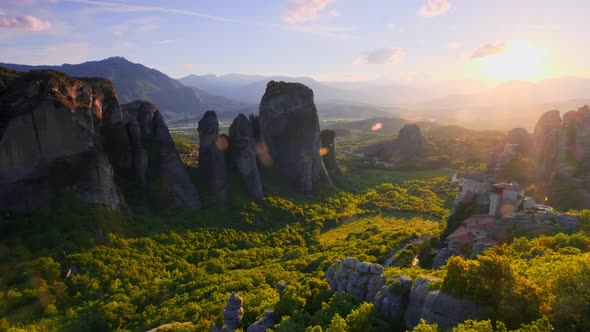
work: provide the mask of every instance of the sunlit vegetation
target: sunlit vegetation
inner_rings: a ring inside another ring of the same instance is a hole
[[[442,279],[434,286],[454,296],[469,299],[490,309],[489,321],[466,321],[452,331],[508,331],[589,330],[590,276],[590,210],[570,212],[579,215],[581,234],[517,238],[510,244],[489,250],[474,258],[453,257],[441,270],[434,271],[429,268],[446,229],[461,221],[462,215],[447,219],[456,193],[456,185],[449,180],[451,170],[396,171],[363,167],[349,160],[343,163],[348,181],[338,190],[330,189],[311,196],[296,195],[282,189],[266,171],[262,171],[267,198],[252,202],[237,184],[240,180],[229,177],[233,190],[231,204],[216,207],[205,199],[206,209],[194,212],[168,211],[158,212],[130,201],[132,213],[120,213],[77,203],[72,197],[63,197],[35,215],[7,220],[0,231],[0,331],[145,331],[167,323],[169,331],[207,331],[212,324],[223,325],[222,312],[228,295],[235,290],[243,297],[245,312],[241,326],[246,327],[261,317],[266,310],[273,309],[283,316],[276,331],[387,331],[392,328],[379,318],[371,303],[360,303],[342,293],[332,294],[325,280],[325,272],[334,260],[352,256],[364,261],[392,264],[384,270],[387,277],[402,273],[413,278],[432,275]],[[175,137],[179,153],[195,177],[197,146],[190,139]],[[438,331],[438,327],[422,322],[416,331]],[[464,167],[480,167],[479,158],[473,158]],[[277,289],[278,282],[288,285],[281,293]]]
[[[295,320],[297,310],[320,312],[324,302],[340,306],[337,301],[348,301],[350,309],[337,311],[349,326],[363,326],[364,312],[372,309],[350,301],[332,299],[325,282],[325,271],[334,260],[353,255],[363,260],[381,262],[406,242],[424,235],[436,237],[448,212],[443,200],[434,191],[446,192],[443,179],[405,181],[403,185],[383,184],[357,194],[342,192],[300,200],[274,196],[236,206],[212,208],[196,212],[156,214],[148,209],[135,207],[134,214],[129,215],[78,204],[71,198],[64,198],[36,215],[10,220],[3,229],[0,252],[0,314],[3,325],[31,330],[144,330],[170,322],[190,322],[191,329],[204,330],[221,317],[225,300],[231,291],[238,291],[245,300],[244,325],[251,324],[267,310],[279,306]],[[279,281],[297,289],[307,284],[312,290],[304,292],[299,300],[282,300],[275,286]],[[335,315],[329,312],[316,316],[321,326],[327,328]]]

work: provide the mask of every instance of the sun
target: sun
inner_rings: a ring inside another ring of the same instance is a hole
[[[533,80],[538,78],[542,75],[542,71],[544,62],[544,52],[530,43],[525,41],[509,44],[507,48],[499,54],[494,56],[489,56],[481,59],[483,70],[488,77],[494,80],[500,81],[513,80]]]

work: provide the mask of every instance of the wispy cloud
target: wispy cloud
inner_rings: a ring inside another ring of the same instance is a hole
[[[474,50],[470,57],[472,59],[480,58],[490,56],[496,55],[502,53],[506,48],[506,44],[503,42],[493,42],[491,43],[487,43],[481,46]]]
[[[431,17],[440,15],[446,12],[451,8],[451,3],[447,0],[428,0],[425,4],[420,7],[418,14],[425,17]]]
[[[35,32],[47,30],[51,27],[51,23],[36,17],[27,15],[28,16],[20,16],[11,18],[7,16],[2,12],[0,10],[0,28],[17,29],[22,29]]]
[[[64,1],[86,5],[91,7],[93,13],[100,12],[122,12],[145,13],[152,13],[180,15],[195,17],[211,21],[254,26],[264,28],[283,29],[299,31],[335,38],[350,38],[350,28],[332,27],[317,24],[307,25],[284,25],[265,22],[236,19],[177,8],[128,4],[127,3],[98,0],[62,0]],[[305,0],[297,2],[307,3],[316,2],[327,3],[333,2],[336,0]],[[122,26],[115,26],[112,32],[116,35],[123,30]],[[155,29],[155,25],[151,27],[144,27],[143,32],[150,29]],[[317,10],[321,11],[325,6],[320,9]]]
[[[291,0],[288,4],[282,16],[284,20],[289,23],[299,23],[303,22],[308,21],[317,17],[321,11],[325,9],[329,4],[335,2],[335,0]]]
[[[167,45],[176,43],[178,41],[175,39],[163,39],[165,40],[160,40],[155,42],[155,44],[162,45]]]
[[[369,53],[368,55],[359,57],[354,60],[353,63],[359,65],[386,65],[397,64],[405,58],[406,53],[399,48],[379,48]]]
[[[137,5],[119,2],[115,2],[96,0],[63,0],[69,2],[89,5],[94,7],[101,11],[112,12],[145,12],[152,13],[173,14],[197,17],[213,21],[258,25],[265,25],[260,23],[230,18],[193,11],[189,10],[174,8],[154,6]]]
[[[337,9],[333,9],[331,10],[326,14],[330,17],[337,17],[341,16],[341,12]]]
[[[287,28],[297,31],[300,31],[333,38],[338,39],[348,39],[353,37],[353,33],[354,29],[350,27],[346,27],[330,26],[318,24],[308,24],[302,25],[291,26]]]

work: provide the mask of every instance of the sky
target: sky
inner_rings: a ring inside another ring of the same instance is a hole
[[[117,56],[155,68],[175,78],[191,74],[223,74],[232,73],[297,76],[306,76],[325,81],[363,81],[418,82],[536,80],[566,76],[590,77],[590,44],[587,40],[590,0],[275,0],[218,0],[212,1],[173,0],[161,1],[86,0],[0,0],[0,62],[28,64],[48,64],[77,63]]]

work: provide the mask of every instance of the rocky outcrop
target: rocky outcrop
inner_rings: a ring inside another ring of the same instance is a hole
[[[449,258],[457,254],[450,249],[448,248],[441,248],[437,253],[433,259],[432,268],[433,269],[438,269],[442,267],[443,266],[445,266]]]
[[[327,281],[333,291],[342,291],[352,296],[358,301],[367,301],[372,302],[377,294],[385,283],[386,279],[383,272],[384,268],[379,264],[364,262],[360,262],[355,258],[348,257],[343,261],[338,260],[330,266],[327,272]]]
[[[410,292],[408,305],[404,319],[406,328],[411,329],[419,323],[420,319],[424,319],[428,323],[436,323],[441,328],[446,329],[451,328],[468,319],[486,319],[486,308],[469,300],[456,298],[441,292],[440,290],[430,290],[430,284],[439,279],[432,277],[422,278],[418,277],[415,281],[413,286]]]
[[[517,145],[519,151],[523,156],[527,156],[530,152],[533,143],[532,139],[531,134],[528,133],[526,129],[522,128],[514,128],[507,132],[506,140],[506,144]]]
[[[415,163],[422,161],[427,156],[427,141],[421,134],[419,126],[415,124],[407,124],[400,129],[398,137],[395,140],[378,143],[368,147],[364,151],[366,156],[370,157],[374,157],[382,161],[394,164]]]
[[[232,293],[227,300],[225,308],[223,312],[224,322],[224,327],[222,328],[216,327],[214,323],[212,327],[211,326],[211,331],[218,332],[232,332],[239,328],[244,313],[244,309],[242,308],[243,300],[237,293],[233,292]]]
[[[324,166],[320,153],[320,135],[318,114],[314,102],[313,91],[303,84],[270,81],[267,85],[266,91],[261,101],[259,112],[259,121],[262,140],[268,148],[273,168],[280,177],[286,181],[291,188],[298,192],[309,193],[315,190],[322,183],[332,184]]]
[[[263,317],[251,325],[247,328],[246,332],[265,332],[269,329],[273,329],[275,324],[281,321],[279,315],[272,310],[268,310],[270,311],[266,311]]]
[[[568,175],[575,175],[590,176],[590,107],[586,105],[575,111],[570,111],[564,114],[562,122],[560,142],[560,157],[562,164],[559,171]]]
[[[200,206],[198,194],[176,152],[173,140],[163,119],[155,105],[139,101],[120,107],[114,84],[107,80],[94,78],[74,79],[60,73],[49,71],[34,71],[24,74],[0,69],[0,214],[11,213],[30,213],[63,194],[72,194],[82,202],[94,203],[113,209],[126,209],[125,200],[115,181],[117,175],[134,178],[134,184],[142,188],[155,206],[163,207],[195,208]]]
[[[105,137],[107,144],[107,151],[116,171],[131,178],[135,177],[136,183],[148,193],[148,198],[154,206],[162,208],[200,208],[201,204],[197,191],[178,155],[171,135],[156,105],[143,101],[137,101],[121,106],[123,116],[121,121],[108,128]]]
[[[199,143],[199,170],[203,178],[208,182],[208,186],[210,193],[218,204],[227,202],[228,194],[227,171],[227,166],[225,153],[228,146],[227,138],[219,134],[219,125],[215,111],[207,111],[203,116],[198,123]]]
[[[488,318],[486,314],[486,308],[471,301],[464,299],[457,299],[438,290],[435,290],[428,293],[424,301],[420,317],[429,323],[434,323],[438,324],[439,328],[445,329],[449,329],[458,325],[466,320],[480,320]]]
[[[109,81],[93,79],[88,81],[76,80],[53,71],[37,71],[24,74],[4,70],[0,70],[0,150],[0,214],[29,213],[41,207],[51,200],[65,193],[71,193],[80,201],[99,204],[112,209],[125,208],[125,201],[114,181],[113,170],[105,153],[101,140],[101,130],[121,117],[114,86]]]
[[[336,160],[335,145],[335,131],[326,129],[321,131],[320,135],[321,137],[321,153],[324,164],[327,171],[330,177],[334,179],[336,177],[342,176],[342,172]]]
[[[404,275],[395,275],[387,284],[381,265],[361,262],[354,258],[347,257],[344,261],[335,261],[326,272],[327,281],[333,291],[340,291],[352,296],[358,301],[365,301],[374,303],[376,312],[396,330],[412,329],[419,323],[420,319],[424,319],[429,323],[436,323],[443,329],[451,328],[468,319],[486,319],[486,308],[471,301],[452,297],[437,290],[432,290],[432,283],[440,281],[439,277],[419,277],[414,280]],[[378,292],[374,289],[379,286]]]
[[[250,195],[255,198],[260,198],[264,196],[262,186],[257,164],[256,149],[256,143],[251,122],[243,114],[239,114],[233,121],[229,129],[230,158],[232,163],[237,169]]]
[[[405,311],[408,305],[410,291],[412,287],[412,279],[406,276],[400,275],[395,275],[392,281],[388,282],[388,284],[382,287],[380,291],[376,296],[374,300],[375,308],[381,318],[393,325],[394,328],[401,330],[403,326],[403,320]]]
[[[555,110],[544,113],[538,120],[533,133],[533,148],[531,152],[531,158],[536,166],[538,179],[543,182],[551,182],[555,176],[557,172],[559,164],[559,142],[561,126],[561,120],[559,111]]]

